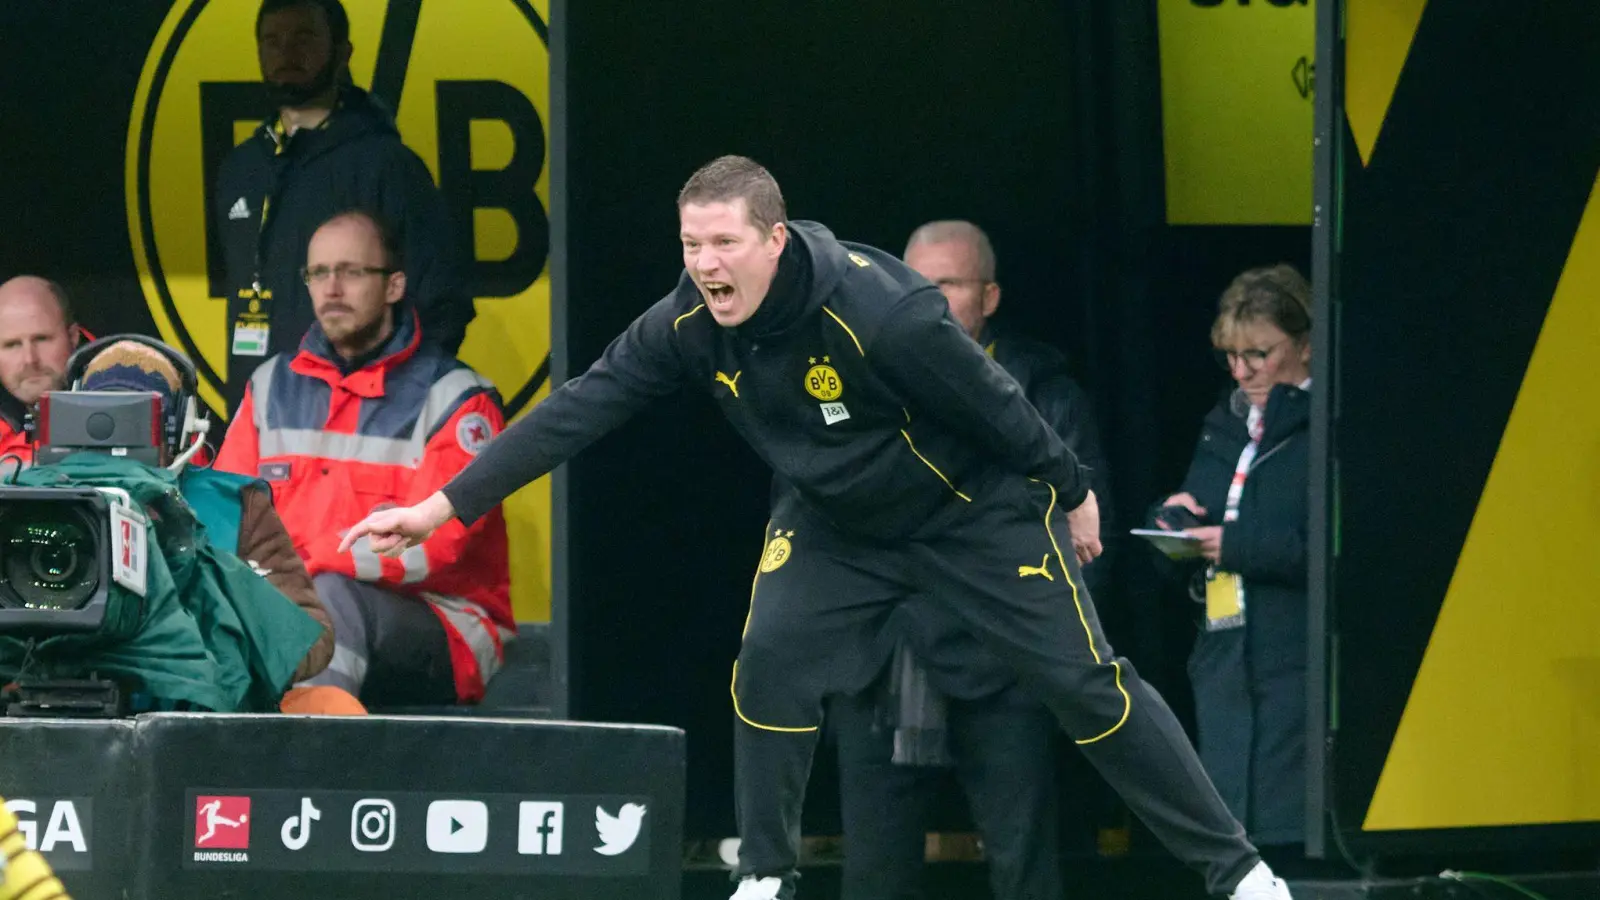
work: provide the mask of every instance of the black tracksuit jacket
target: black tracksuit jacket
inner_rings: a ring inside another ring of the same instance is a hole
[[[875,539],[908,539],[949,504],[982,501],[974,487],[1004,472],[1030,476],[1056,487],[1062,512],[1080,505],[1089,490],[1086,474],[1075,457],[1027,400],[1018,385],[949,316],[946,301],[934,286],[889,253],[839,240],[818,223],[796,221],[769,294],[749,320],[733,329],[716,325],[686,271],[674,290],[638,318],[586,373],[566,383],[493,442],[443,490],[464,522],[473,522],[515,490],[551,470],[649,403],[689,382],[709,391],[737,430],[805,503],[843,532]]]

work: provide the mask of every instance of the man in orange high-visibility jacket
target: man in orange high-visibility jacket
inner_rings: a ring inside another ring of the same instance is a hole
[[[311,239],[304,273],[318,318],[294,355],[275,355],[255,371],[218,456],[217,468],[262,478],[272,485],[278,509],[334,623],[336,646],[330,667],[305,683],[341,686],[371,706],[477,702],[503,659],[503,644],[513,636],[505,521],[498,509],[469,528],[457,522],[397,559],[380,557],[363,541],[341,554],[338,544],[346,530],[376,508],[416,503],[452,479],[504,425],[495,389],[473,370],[422,340],[417,316],[405,302],[405,276],[397,247],[386,226],[370,214],[357,211],[334,216]]]

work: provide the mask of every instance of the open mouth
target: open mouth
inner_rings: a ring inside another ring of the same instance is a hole
[[[719,308],[725,307],[730,304],[734,294],[734,288],[730,285],[720,282],[704,282],[704,287],[708,297],[708,302],[712,305]]]

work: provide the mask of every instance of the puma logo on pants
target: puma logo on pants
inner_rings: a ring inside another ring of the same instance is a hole
[[[1033,575],[1043,576],[1046,580],[1053,581],[1053,576],[1047,568],[1049,555],[1047,552],[1038,567],[1026,566],[1018,566],[1018,577],[1021,578]]]

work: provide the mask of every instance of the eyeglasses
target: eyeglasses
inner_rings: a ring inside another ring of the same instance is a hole
[[[388,275],[398,271],[390,268],[377,266],[363,266],[350,263],[341,263],[334,266],[321,265],[302,268],[300,274],[307,285],[325,282],[331,277],[344,281],[371,275]]]
[[[1225,371],[1232,372],[1236,362],[1242,361],[1248,371],[1254,372],[1259,371],[1263,368],[1273,352],[1286,341],[1281,340],[1264,349],[1249,348],[1241,350],[1229,350],[1215,349],[1213,352],[1218,363]]]

